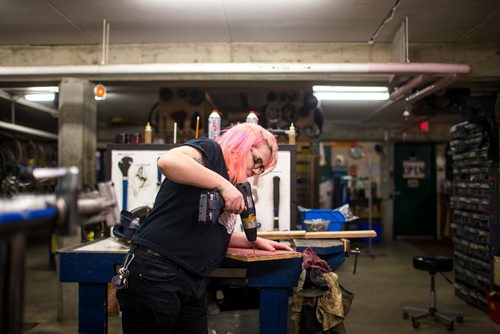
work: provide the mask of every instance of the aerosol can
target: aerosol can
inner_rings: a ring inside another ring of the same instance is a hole
[[[209,116],[208,121],[208,138],[215,140],[216,140],[220,137],[221,127],[221,118],[217,110],[214,109]]]
[[[255,112],[254,111],[250,111],[246,119],[247,124],[248,123],[251,123],[258,124],[259,120],[259,119]]]

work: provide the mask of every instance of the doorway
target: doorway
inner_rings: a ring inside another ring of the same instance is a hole
[[[395,150],[394,169],[395,177],[394,224],[394,239],[421,239],[436,238],[436,228],[437,220],[436,216],[437,204],[436,175],[435,146],[433,143],[395,143]]]

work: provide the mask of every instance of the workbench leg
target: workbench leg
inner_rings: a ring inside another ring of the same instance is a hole
[[[107,334],[108,325],[107,308],[107,283],[79,283],[79,333],[94,334]]]
[[[260,321],[260,334],[287,334],[288,316],[288,306],[289,288],[261,288],[260,295],[260,309],[259,313]]]

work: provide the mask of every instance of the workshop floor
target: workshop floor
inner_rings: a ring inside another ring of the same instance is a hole
[[[447,332],[444,326],[431,319],[422,320],[419,330],[412,329],[410,321],[402,319],[402,306],[428,307],[429,274],[413,269],[411,260],[414,255],[428,253],[433,250],[432,243],[403,242],[403,241],[374,245],[370,253],[368,248],[362,248],[362,254],[358,261],[357,273],[352,275],[354,256],[347,259],[337,272],[341,284],[355,295],[351,310],[345,321],[347,334],[368,334],[441,333]],[[47,244],[29,240],[26,265],[25,333],[32,334],[62,334],[77,333],[77,327],[75,323],[62,325],[57,319],[58,281],[56,271],[49,269]],[[455,324],[455,333],[476,333],[487,334],[500,333],[500,326],[490,320],[487,314],[466,304],[453,295],[453,287],[440,275],[436,276],[437,302],[438,309],[465,312],[464,324]],[[210,326],[219,334],[229,332],[236,334],[258,334],[258,310],[245,310],[217,312],[217,309],[211,307]],[[120,317],[116,316],[109,316],[109,333],[121,333]],[[448,246],[434,243],[436,252],[442,255],[449,255],[453,250]]]

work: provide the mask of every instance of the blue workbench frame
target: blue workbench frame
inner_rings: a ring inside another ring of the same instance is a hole
[[[60,282],[77,282],[79,286],[79,333],[96,334],[108,333],[107,299],[109,283],[129,250],[124,247],[119,250],[106,251],[100,250],[81,250],[80,248],[89,244],[82,244],[59,251],[60,257]],[[259,316],[260,334],[287,334],[288,316],[288,298],[291,294],[292,288],[296,286],[302,269],[302,258],[293,258],[249,262],[226,258],[220,268],[237,268],[246,270],[246,281],[248,286],[258,288],[260,292]],[[337,240],[328,242],[328,246],[316,247],[312,246],[313,251],[319,256],[328,262],[332,270],[336,270],[345,260],[343,243]],[[297,247],[297,251],[302,252],[306,247]],[[217,279],[220,277],[213,277],[210,279]]]
[[[126,253],[125,251],[78,251],[78,246],[60,252],[60,282],[79,282],[79,323],[78,327],[80,333],[107,333],[108,329],[107,304],[108,283],[115,274],[115,270],[122,262]],[[291,290],[297,283],[301,270],[302,258],[297,258],[252,262],[240,261],[226,258],[220,268],[247,268],[247,274],[248,286],[260,288],[260,299],[259,316],[260,334],[287,334],[288,314],[288,298],[291,294]]]

